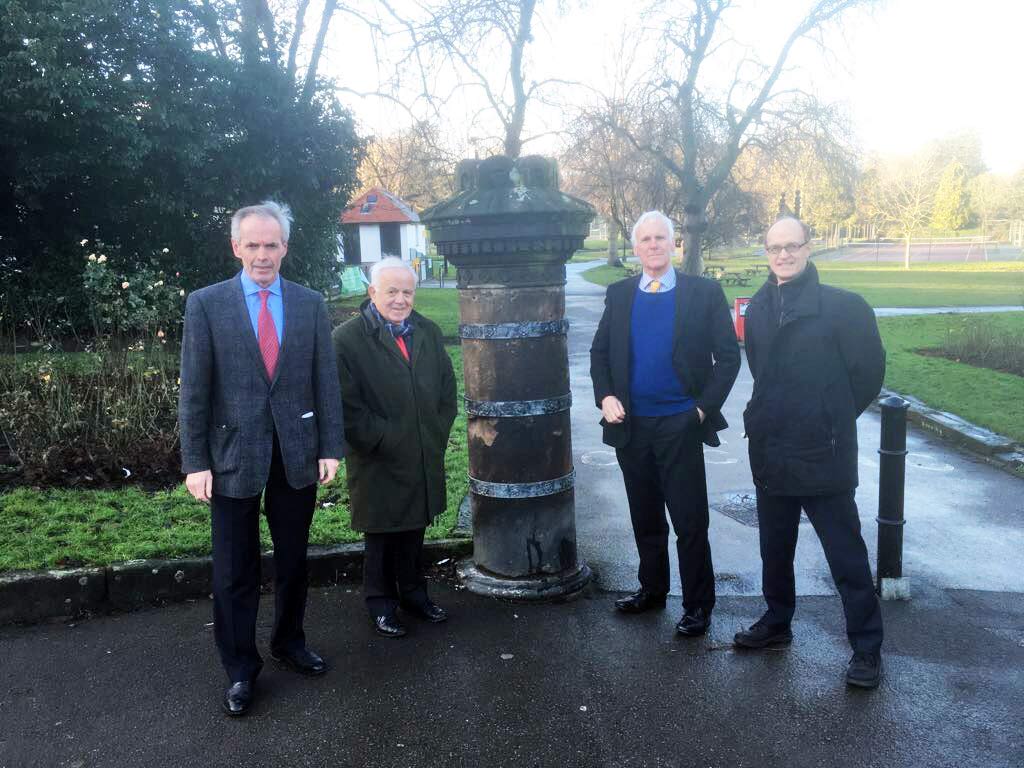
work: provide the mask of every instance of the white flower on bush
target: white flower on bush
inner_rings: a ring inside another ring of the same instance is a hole
[[[128,289],[130,285],[131,284],[127,281],[123,281],[121,285],[122,289]]]
[[[166,248],[166,247],[162,249],[162,253],[166,254],[169,253],[169,248]]]
[[[97,258],[95,254],[94,253],[88,255],[88,260],[91,262],[96,262]]]
[[[185,291],[186,290],[183,289],[179,290],[179,295],[180,297],[184,297],[185,295]]]
[[[84,239],[80,241],[80,246],[84,246],[83,247],[89,242],[88,239]]]
[[[98,263],[105,263],[107,259],[106,255],[102,254],[101,254],[97,260]]]

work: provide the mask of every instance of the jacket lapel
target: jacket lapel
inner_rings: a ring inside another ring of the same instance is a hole
[[[270,384],[259,348],[258,341],[253,331],[246,300],[239,275],[235,278],[233,287],[234,301],[239,320],[238,326],[242,344],[249,352],[254,364],[266,382]]]
[[[682,342],[684,332],[690,332],[695,328],[694,305],[692,299],[695,287],[695,282],[676,270],[675,311],[675,317],[673,335],[673,350],[679,348]]]

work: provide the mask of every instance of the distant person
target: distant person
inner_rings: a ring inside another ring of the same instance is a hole
[[[670,266],[674,242],[672,221],[658,211],[640,215],[631,232],[633,248],[643,267],[641,275],[616,282],[607,289],[605,308],[591,346],[591,372],[596,404],[602,410],[603,441],[614,448],[624,479],[639,559],[639,591],[614,602],[620,612],[635,613],[664,608],[670,585],[666,507],[676,535],[684,614],[675,627],[680,636],[695,637],[707,633],[715,603],[714,573],[708,536],[709,514],[702,442],[714,447],[720,444],[716,433],[728,426],[720,411],[736,378],[740,363],[739,349],[724,292],[715,281],[683,274]]]
[[[317,481],[325,485],[335,477],[342,453],[342,411],[326,306],[321,294],[281,278],[278,273],[287,249],[291,220],[288,207],[269,202],[237,210],[231,221],[231,246],[243,269],[233,278],[193,292],[187,299],[182,345],[179,412],[182,464],[188,490],[198,500],[211,503],[212,524],[214,636],[231,685],[224,694],[223,709],[231,716],[245,715],[253,701],[255,682],[263,663],[255,643],[261,560],[259,517],[261,495],[273,543],[275,619],[270,639],[270,657],[299,673],[318,676],[328,669],[323,659],[306,646],[303,623],[307,592],[307,543],[315,504]]]
[[[820,540],[844,607],[848,638],[854,652],[846,671],[847,684],[875,688],[880,682],[883,626],[855,500],[858,455],[856,419],[879,393],[884,378],[885,356],[873,311],[859,295],[821,284],[810,257],[810,232],[797,218],[782,217],[769,229],[764,240],[771,274],[749,303],[745,318],[746,357],[754,380],[752,397],[743,415],[756,494],[766,613],[749,628],[735,634],[735,645],[750,649],[790,644],[795,602],[794,559],[801,509],[805,511]]]
[[[392,638],[404,636],[408,631],[398,615],[398,609],[433,623],[447,620],[447,612],[429,599],[422,568],[422,550],[426,527],[446,508],[445,452],[457,409],[457,390],[452,366],[437,325],[413,310],[417,278],[409,263],[390,256],[372,265],[368,296],[358,314],[333,331],[345,418],[345,437],[350,449],[347,460],[347,473],[353,529],[365,533],[364,594],[370,620],[377,634]]]

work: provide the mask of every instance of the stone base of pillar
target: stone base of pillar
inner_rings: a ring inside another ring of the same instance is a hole
[[[592,573],[586,564],[580,563],[574,569],[560,573],[523,578],[514,578],[499,576],[488,572],[478,567],[472,558],[465,558],[457,564],[457,573],[464,586],[472,593],[488,597],[494,597],[526,602],[558,601],[571,599],[579,595],[592,578]]]
[[[886,578],[884,577],[879,580],[879,595],[881,600],[907,600],[911,599],[910,581],[908,577],[894,578]]]

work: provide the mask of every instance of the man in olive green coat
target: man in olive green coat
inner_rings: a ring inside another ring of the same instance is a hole
[[[364,594],[371,621],[379,635],[400,638],[407,631],[395,612],[397,608],[434,623],[446,620],[447,613],[429,599],[420,565],[425,528],[446,508],[444,453],[457,411],[455,378],[438,326],[413,310],[417,275],[405,261],[387,257],[372,266],[368,300],[360,307],[360,314],[334,329],[333,337],[341,383],[347,456],[347,475],[353,528],[365,533]]]

